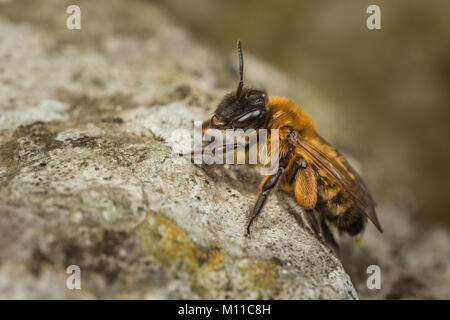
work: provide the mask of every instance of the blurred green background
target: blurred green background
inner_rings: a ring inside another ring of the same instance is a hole
[[[307,1],[292,0],[282,1],[260,0],[239,1],[201,0],[161,0],[156,2],[170,12],[179,23],[188,27],[198,38],[223,50],[232,50],[238,38],[243,40],[245,50],[276,65],[285,72],[305,79],[338,105],[346,123],[341,129],[350,131],[349,135],[353,138],[350,145],[364,144],[378,172],[383,172],[383,183],[396,186],[421,215],[429,221],[450,225],[450,168],[450,153],[448,145],[450,134],[450,18],[450,1],[441,0],[423,1],[398,0],[394,1],[333,0]],[[381,30],[368,30],[366,26],[367,8],[372,3],[381,7]]]

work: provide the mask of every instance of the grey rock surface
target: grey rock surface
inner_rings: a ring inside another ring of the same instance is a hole
[[[225,92],[236,85],[235,56],[219,53],[197,42],[194,36],[175,24],[157,7],[141,1],[110,1],[82,2],[82,10],[87,16],[80,31],[67,30],[64,23],[66,2],[42,1],[35,16],[36,3],[11,1],[0,7],[0,153],[0,298],[95,298],[320,299],[354,299],[359,297],[341,261],[364,298],[449,297],[449,267],[449,234],[445,229],[421,231],[407,207],[382,197],[379,212],[387,233],[381,235],[369,226],[364,244],[359,247],[344,239],[341,253],[338,257],[317,241],[301,223],[301,210],[288,195],[278,192],[273,195],[256,224],[251,239],[244,236],[248,210],[252,206],[261,177],[255,168],[247,166],[192,165],[174,158],[171,146],[173,129],[192,129],[192,121],[207,118]],[[344,137],[332,105],[304,81],[287,77],[246,53],[246,81],[279,94],[288,95],[303,105],[322,106],[308,111],[317,119],[325,136]],[[366,288],[366,267],[377,263],[383,271],[383,288],[375,292]],[[81,267],[82,290],[68,290],[66,269],[70,264]]]

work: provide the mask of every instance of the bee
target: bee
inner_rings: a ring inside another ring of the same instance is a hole
[[[329,226],[335,226],[339,232],[354,236],[362,233],[369,219],[381,233],[382,229],[374,208],[375,204],[362,179],[341,154],[318,134],[313,119],[299,107],[285,97],[268,95],[265,91],[244,86],[243,75],[244,64],[241,41],[237,45],[238,49],[240,81],[236,90],[227,94],[219,104],[212,117],[203,123],[202,128],[203,133],[209,129],[255,129],[279,129],[279,167],[275,173],[265,176],[260,185],[259,192],[249,215],[246,233],[249,237],[252,224],[261,212],[271,193],[278,187],[293,196],[295,200],[303,209],[303,213],[310,228],[319,239],[338,248]]]

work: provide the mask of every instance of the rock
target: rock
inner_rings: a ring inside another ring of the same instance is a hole
[[[99,36],[97,47],[88,38],[83,47],[76,46],[78,38],[67,34],[66,45],[48,31],[0,19],[0,27],[9,35],[0,41],[0,57],[8,62],[0,80],[9,84],[0,97],[1,156],[0,229],[1,235],[0,298],[150,298],[289,299],[355,299],[357,295],[339,260],[296,221],[301,210],[286,195],[279,193],[273,196],[249,239],[244,236],[248,210],[252,206],[260,177],[255,169],[196,166],[175,160],[169,141],[174,128],[192,129],[192,120],[204,120],[230,84],[234,86],[235,74],[227,65],[227,59],[200,45],[155,7],[141,4],[140,9],[150,16],[159,18],[146,20],[146,25],[154,30],[138,37],[107,32]],[[67,290],[66,285],[66,268],[70,265],[80,266],[82,290]],[[59,8],[47,2],[41,10],[51,12]],[[120,14],[113,7],[111,14]]]
[[[200,44],[155,6],[144,2],[105,1],[100,4],[83,3],[82,12],[97,18],[84,20],[81,31],[67,31],[59,16],[65,14],[65,5],[51,1],[39,2],[39,17],[33,14],[35,3],[14,2],[0,4],[0,28],[6,36],[0,39],[0,60],[6,62],[0,74],[0,247],[0,298],[49,298],[242,299],[357,299],[358,295],[340,260],[344,262],[364,297],[400,298],[410,291],[410,280],[417,284],[418,271],[433,275],[431,284],[448,281],[448,234],[444,229],[420,242],[413,236],[419,231],[408,212],[383,201],[381,221],[403,226],[394,232],[387,228],[385,238],[369,227],[365,245],[360,248],[345,243],[339,257],[317,241],[302,223],[301,210],[289,196],[280,191],[273,195],[254,227],[251,239],[244,236],[248,210],[252,206],[261,176],[252,166],[191,165],[173,156],[173,129],[192,130],[192,121],[206,119],[225,93],[236,85],[235,52],[225,55]],[[289,78],[246,52],[246,81],[275,93],[288,95],[306,105],[322,107],[310,110],[327,136],[342,137],[332,106],[304,81]],[[389,284],[375,294],[365,287],[366,266],[379,263]],[[81,268],[81,290],[68,290],[66,268],[75,264]],[[448,289],[423,289],[419,283],[413,297],[448,297]],[[427,258],[428,263],[415,263],[415,253]],[[431,252],[436,242],[440,243],[441,256]],[[400,277],[400,266],[406,265],[409,273]],[[392,255],[397,255],[398,266],[392,262]]]

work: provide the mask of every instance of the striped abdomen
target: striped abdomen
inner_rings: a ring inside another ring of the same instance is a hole
[[[317,177],[317,192],[318,194],[316,208],[326,219],[337,227],[339,231],[345,232],[352,236],[353,236],[359,233],[363,230],[367,220],[362,212],[354,205],[352,201],[339,185],[332,183],[321,177]]]

